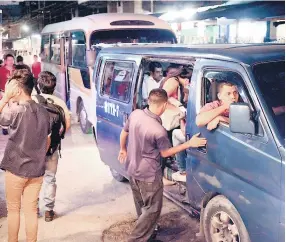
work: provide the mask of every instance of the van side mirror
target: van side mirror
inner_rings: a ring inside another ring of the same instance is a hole
[[[93,67],[94,67],[95,62],[96,58],[97,52],[92,50],[88,50],[86,51],[86,55],[87,65]]]
[[[250,134],[255,134],[255,124],[253,120],[252,121],[251,111],[249,105],[246,103],[232,103],[230,107],[230,111],[229,115],[230,121],[230,128],[231,132],[235,133]]]

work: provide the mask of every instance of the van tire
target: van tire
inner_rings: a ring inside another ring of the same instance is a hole
[[[91,133],[92,129],[92,126],[88,119],[87,113],[83,103],[81,100],[79,104],[78,114],[78,118],[82,132],[85,134],[87,134]]]
[[[251,242],[246,228],[243,222],[241,217],[236,209],[232,203],[225,197],[221,195],[219,195],[211,199],[204,210],[203,217],[203,226],[205,238],[206,242],[215,242],[224,241],[220,239],[212,237],[215,232],[213,231],[221,231],[225,235],[232,236],[236,235],[235,238],[239,238],[238,242]],[[220,224],[224,225],[227,227],[220,230]],[[231,231],[228,227],[232,225],[233,231]],[[212,225],[213,222],[214,228]]]
[[[127,179],[116,171],[114,169],[110,168],[111,173],[114,179],[120,182],[124,182],[128,180]]]

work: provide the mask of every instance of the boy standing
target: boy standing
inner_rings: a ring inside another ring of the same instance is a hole
[[[58,163],[59,156],[59,152],[57,149],[53,154],[47,157],[46,169],[44,177],[44,195],[45,217],[45,222],[49,222],[53,220],[55,215],[54,211],[56,191],[57,186],[56,185],[56,175]],[[56,85],[56,77],[52,73],[47,71],[44,71],[40,73],[38,80],[38,87],[41,93],[41,96],[45,98],[46,100],[49,99],[53,101],[53,103],[61,107],[64,111],[65,115],[66,131],[69,129],[71,124],[69,111],[64,101],[57,97],[53,95]],[[38,103],[37,97],[33,95],[33,99]]]

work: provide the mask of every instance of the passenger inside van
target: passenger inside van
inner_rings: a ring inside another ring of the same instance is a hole
[[[163,72],[162,65],[158,62],[151,62],[149,65],[150,76],[146,75],[145,76],[143,82],[142,91],[142,95],[145,103],[147,101],[150,91],[156,88],[159,88],[161,83],[163,79]]]
[[[162,87],[168,93],[168,97],[171,98],[172,97],[182,102],[183,98],[182,96],[183,92],[183,88],[188,87],[192,74],[193,69],[191,66],[187,66],[182,68],[180,67],[178,67],[178,71],[182,70],[181,71],[179,75],[172,77],[166,80]]]
[[[176,161],[178,168],[178,172],[173,173],[171,178],[175,181],[186,182],[186,162],[187,154],[185,150],[176,154]],[[181,118],[180,123],[180,129],[177,129],[173,130],[172,135],[172,140],[173,146],[176,146],[182,144],[186,141],[186,113],[183,114],[185,115]],[[188,98],[189,92],[189,91],[186,87],[184,90],[184,103],[186,106]]]
[[[162,123],[163,127],[167,130],[169,139],[172,141],[172,134],[173,130],[180,127],[180,119],[185,116],[187,101],[184,97],[186,91],[188,92],[189,83],[192,73],[192,66],[186,66],[174,64],[171,64],[167,70],[169,72],[166,77],[161,86],[164,90],[165,89],[169,96],[168,103],[166,110],[162,116],[161,115]],[[176,76],[170,77],[171,76],[170,72],[172,75],[176,74]]]
[[[208,130],[212,130],[217,128],[218,124],[221,122],[225,123],[229,123],[229,108],[231,104],[231,103],[235,103],[238,102],[239,98],[239,94],[237,86],[232,83],[228,82],[220,82],[218,85],[218,92],[217,96],[218,100],[208,103],[203,107],[201,108],[200,112],[196,118],[196,122],[197,126],[202,127],[206,125]]]
[[[191,65],[186,65],[162,62],[145,62],[143,69],[147,69],[144,74],[142,89],[142,97],[146,100],[150,91],[156,87],[164,88],[169,95],[169,101],[166,112],[161,117],[163,125],[167,131],[169,139],[174,146],[184,143],[186,140],[185,127],[186,129],[186,110],[189,92],[189,84],[191,79],[193,68]],[[166,166],[173,171],[171,177],[170,177],[173,181],[186,182],[186,152],[182,151],[175,156],[177,157],[169,157],[164,161]],[[136,94],[133,100],[133,109],[140,107],[144,107],[144,100],[141,105],[139,100],[141,95]],[[169,118],[171,125],[164,126]],[[171,99],[176,100],[175,105],[170,100]],[[170,120],[174,118],[177,120]]]

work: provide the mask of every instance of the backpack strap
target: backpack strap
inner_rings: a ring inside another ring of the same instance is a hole
[[[54,105],[62,117],[61,123],[63,130],[62,128],[61,138],[64,139],[65,134],[66,130],[65,113],[63,109],[59,106],[55,104]]]
[[[47,104],[47,101],[42,95],[39,94],[35,95],[35,96],[39,104]]]

